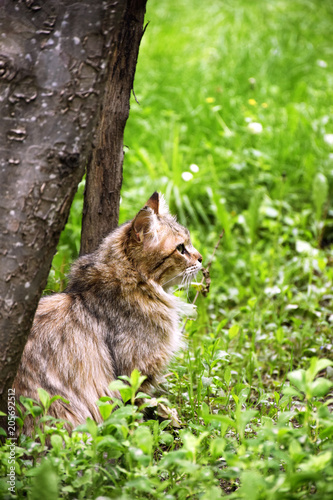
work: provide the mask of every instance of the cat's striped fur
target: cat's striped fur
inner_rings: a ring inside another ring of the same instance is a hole
[[[52,404],[50,413],[57,417],[65,418],[74,426],[81,424],[88,416],[98,421],[102,420],[95,402],[102,396],[111,395],[108,384],[120,375],[130,375],[135,367],[147,378],[141,389],[148,392],[181,344],[179,325],[180,301],[168,292],[169,286],[191,278],[201,267],[201,256],[192,246],[188,230],[176,222],[175,218],[170,215],[164,201],[158,193],[154,193],[143,208],[132,221],[124,224],[111,233],[94,253],[79,258],[72,267],[68,286],[65,291],[41,299],[14,384],[17,396],[22,395],[37,398],[37,388],[42,387],[52,395],[61,395],[70,401],[70,406],[58,400]],[[31,423],[27,422],[25,432],[31,433]]]

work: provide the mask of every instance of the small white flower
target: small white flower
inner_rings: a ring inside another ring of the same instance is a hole
[[[199,168],[198,165],[194,164],[191,164],[190,167],[189,167],[192,172],[195,173],[199,172]]]
[[[277,286],[272,286],[274,287],[267,287],[265,288],[265,292],[268,296],[272,297],[281,293],[281,289]]]
[[[318,254],[318,250],[312,247],[311,244],[305,241],[301,240],[297,240],[296,243],[296,252],[306,254],[310,256],[315,256]]]
[[[263,127],[261,123],[256,122],[252,122],[247,125],[248,130],[252,133],[254,134],[258,134],[262,133],[263,129]]]
[[[265,215],[270,218],[277,218],[279,214],[278,209],[277,211],[274,207],[268,206],[262,206],[260,211]]]
[[[288,304],[285,309],[288,310],[293,310],[298,309],[299,306],[296,304]]]
[[[186,172],[188,171],[184,172],[183,172],[181,176],[183,180],[187,182],[188,181],[192,180],[193,178],[193,174],[190,172]]]
[[[323,60],[317,60],[317,64],[319,67],[326,68],[327,66],[327,62]]]
[[[333,146],[333,134],[325,134],[324,136],[324,140],[328,145]]]

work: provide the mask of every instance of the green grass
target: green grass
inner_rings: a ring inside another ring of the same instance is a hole
[[[169,404],[177,410],[183,428],[173,428],[166,422],[140,421],[140,411],[133,405],[122,406],[110,415],[110,405],[100,402],[105,422],[99,426],[91,422],[69,438],[59,422],[55,430],[46,419],[44,429],[52,443],[47,453],[43,433],[37,441],[23,438],[17,451],[17,490],[19,498],[52,498],[98,498],[216,499],[226,494],[233,499],[259,500],[330,499],[333,495],[333,468],[332,363],[323,359],[332,360],[333,300],[332,290],[333,274],[333,148],[326,134],[333,134],[333,5],[331,1],[200,0],[148,0],[148,27],[142,43],[134,87],[140,106],[133,99],[125,137],[126,148],[120,222],[130,219],[155,189],[164,192],[173,212],[189,227],[195,245],[208,263],[222,228],[226,231],[213,263],[211,293],[198,299],[198,319],[187,323],[186,334],[187,348],[171,363],[165,385]],[[62,290],[70,262],[78,253],[83,186],[81,186],[51,270],[48,289]],[[25,401],[26,413],[45,414],[49,402],[44,394],[40,405]],[[7,474],[8,458],[4,448],[0,454],[1,471]],[[262,133],[250,132],[253,123],[261,123]],[[7,484],[0,482],[0,495],[6,498]],[[124,388],[123,400],[132,398]]]

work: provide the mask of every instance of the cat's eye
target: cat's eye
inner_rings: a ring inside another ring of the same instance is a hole
[[[182,244],[180,244],[175,248],[182,254],[186,253],[185,252],[185,246],[182,242]]]

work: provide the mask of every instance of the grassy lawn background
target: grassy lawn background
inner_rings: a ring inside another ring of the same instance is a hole
[[[226,231],[211,268],[212,286],[208,298],[198,298],[198,320],[187,322],[186,347],[171,364],[165,384],[170,405],[176,409],[182,426],[179,430],[153,420],[143,423],[133,405],[122,407],[110,415],[108,404],[100,402],[106,423],[98,427],[90,421],[84,429],[93,439],[75,432],[70,438],[63,429],[44,429],[51,437],[52,446],[41,466],[37,467],[45,445],[22,440],[22,455],[17,461],[20,494],[29,491],[29,498],[40,498],[40,487],[51,488],[48,498],[116,498],[215,499],[227,494],[234,499],[328,499],[333,497],[333,433],[332,400],[333,260],[333,114],[333,3],[329,0],[316,1],[298,0],[204,0],[149,0],[146,21],[150,21],[141,45],[134,88],[138,103],[133,99],[125,136],[125,156],[120,223],[131,218],[155,190],[163,192],[178,220],[190,229],[194,244],[208,263],[222,228]],[[69,264],[78,254],[83,186],[82,182],[66,229],[62,235],[47,289],[62,290]],[[134,389],[139,381],[134,373],[131,383]],[[30,450],[32,462],[23,455],[26,448]],[[41,406],[45,409],[49,403],[45,394]],[[194,290],[189,291],[187,300],[193,300]],[[132,396],[123,388],[125,399]]]

